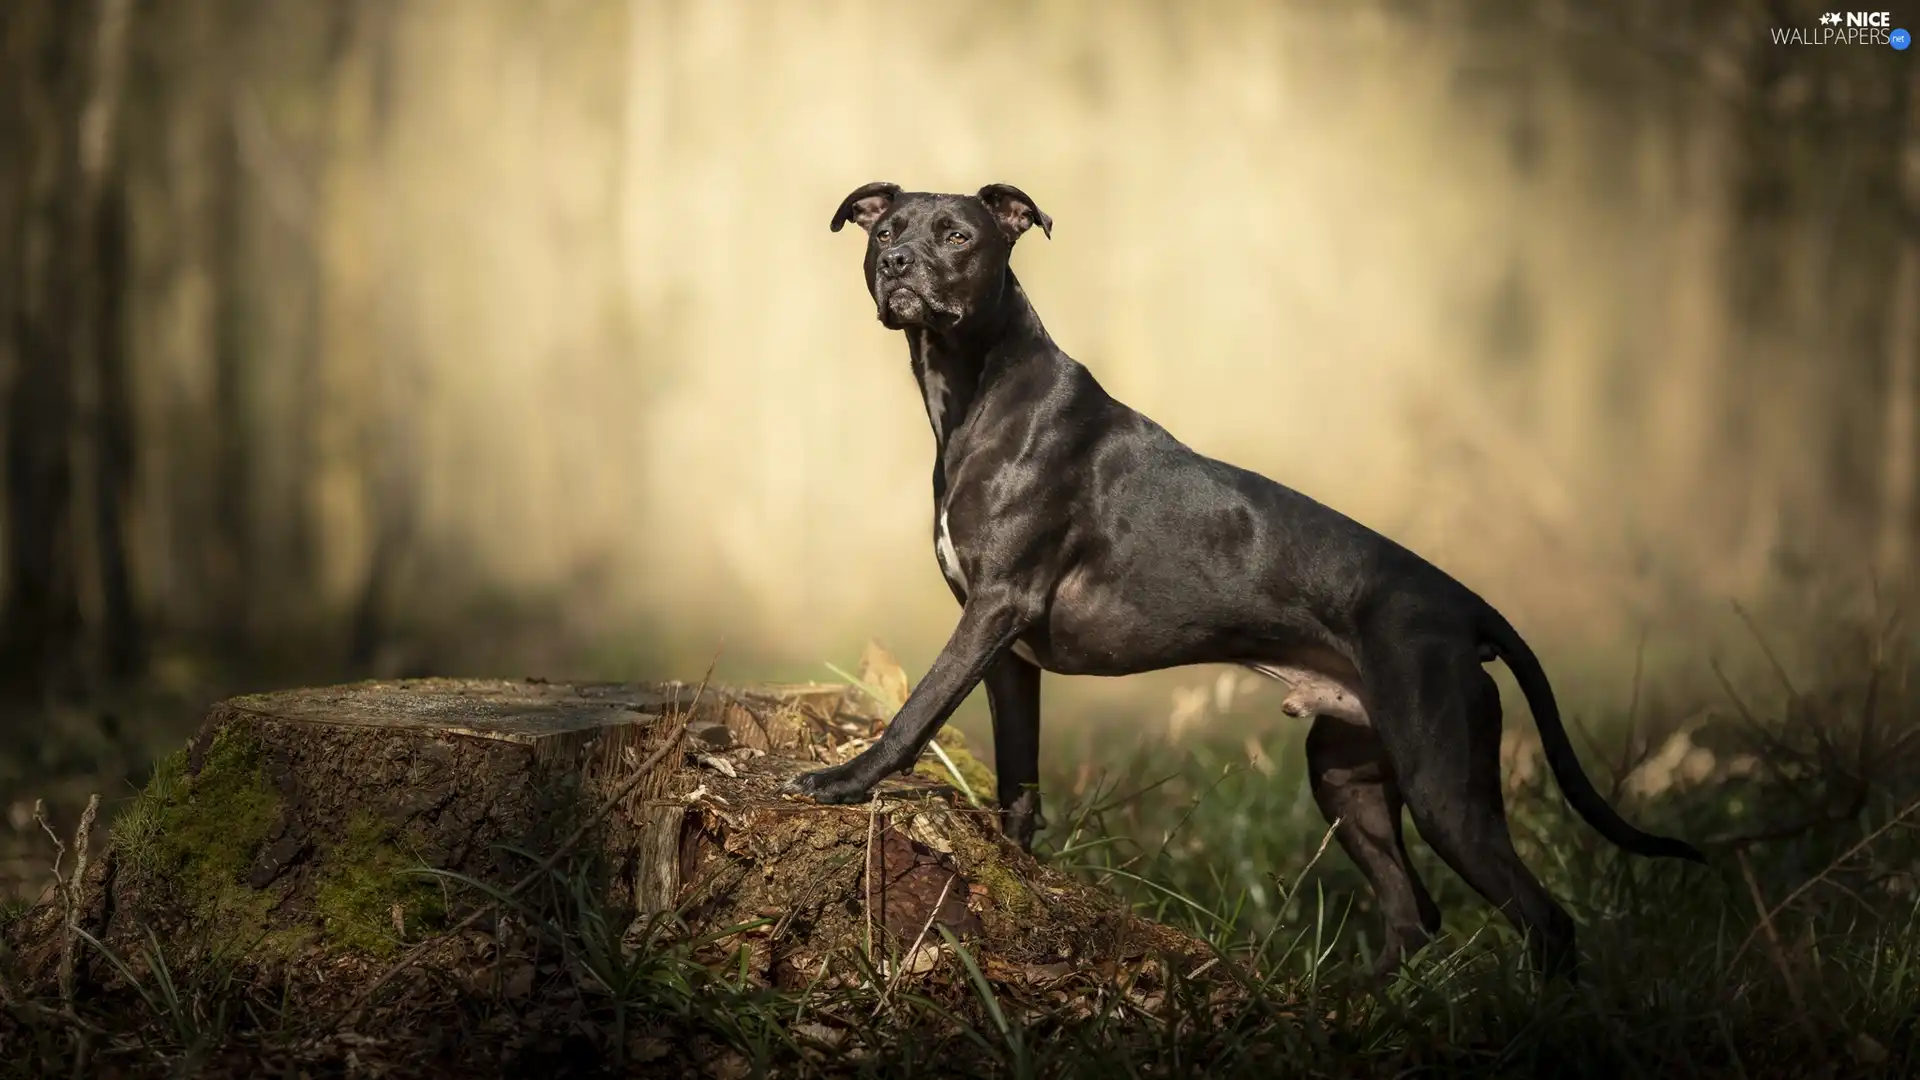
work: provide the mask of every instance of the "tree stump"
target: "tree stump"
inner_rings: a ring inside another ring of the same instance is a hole
[[[139,956],[151,930],[176,965],[235,955],[250,965],[347,984],[369,979],[420,942],[439,942],[466,912],[493,904],[568,838],[585,837],[563,863],[605,916],[626,921],[629,943],[670,923],[678,934],[716,936],[722,959],[777,987],[803,987],[849,952],[900,978],[948,967],[940,926],[967,942],[991,979],[1029,984],[1115,974],[1168,954],[1198,963],[1206,947],[1168,928],[1136,917],[1118,898],[1041,864],[999,836],[996,816],[955,789],[990,798],[991,779],[954,735],[942,734],[947,761],[971,780],[953,786],[945,764],[887,781],[868,805],[826,807],[779,793],[795,772],[848,757],[876,735],[883,709],[839,684],[708,687],[700,699],[685,682],[631,685],[430,679],[374,682],[246,696],[223,702],[120,817],[75,894],[74,922],[126,959]],[[67,915],[56,897],[7,932],[26,982],[53,977]],[[83,948],[80,977],[113,984],[120,970]]]

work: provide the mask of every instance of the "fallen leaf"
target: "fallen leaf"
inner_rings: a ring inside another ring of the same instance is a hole
[[[509,961],[508,970],[502,982],[502,992],[505,997],[517,999],[531,995],[535,977],[535,969],[532,963],[524,960]]]
[[[817,1022],[805,1022],[794,1026],[793,1032],[803,1039],[818,1044],[827,1049],[838,1049],[846,1040],[846,1032]]]
[[[937,852],[949,855],[953,854],[953,847],[948,835],[947,830],[925,813],[914,813],[908,823],[907,833],[912,839]]]
[[[877,642],[869,641],[862,653],[858,673],[862,682],[880,692],[881,700],[877,703],[888,712],[888,718],[904,704],[911,691],[911,681],[895,657]]]
[[[945,946],[932,943],[923,943],[917,948],[900,964],[899,973],[909,975],[918,975],[930,972],[936,968],[945,950]]]
[[[1880,1065],[1888,1060],[1888,1052],[1885,1046],[1869,1035],[1862,1033],[1853,1038],[1851,1048],[1854,1057],[1864,1065]]]
[[[1064,962],[1041,965],[1034,964],[1026,965],[1023,974],[1027,982],[1035,984],[1044,984],[1059,981],[1074,973],[1075,969],[1074,965]]]
[[[672,1052],[672,1045],[665,1039],[649,1036],[636,1036],[629,1040],[629,1058],[638,1063],[651,1062],[667,1056]]]

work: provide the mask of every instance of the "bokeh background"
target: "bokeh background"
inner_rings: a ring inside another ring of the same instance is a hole
[[[921,671],[956,617],[930,551],[929,435],[899,339],[876,324],[859,273],[860,237],[826,229],[841,196],[870,179],[951,192],[1007,181],[1031,193],[1058,224],[1022,241],[1014,263],[1057,340],[1117,394],[1201,450],[1268,473],[1403,541],[1485,594],[1534,641],[1573,709],[1638,696],[1679,712],[1709,666],[1761,663],[1743,611],[1790,660],[1831,645],[1825,611],[1891,603],[1911,587],[1920,391],[1920,65],[1887,47],[1778,47],[1769,29],[1814,26],[1820,5],[1758,2],[977,0],[904,5],[873,0],[12,0],[0,25],[0,372],[4,372],[5,795],[18,828],[29,796],[68,771],[134,775],[219,692],[292,680],[414,673],[697,678],[719,651],[719,678],[817,678],[875,636]],[[1051,679],[1054,727],[1166,720],[1216,673],[1191,671],[1125,680]]]

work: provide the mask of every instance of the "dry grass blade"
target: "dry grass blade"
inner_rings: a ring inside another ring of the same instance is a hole
[[[605,818],[626,801],[649,777],[656,766],[684,742],[685,717],[695,711],[705,694],[718,659],[716,654],[685,713],[681,714],[681,723],[637,768],[630,778],[533,870],[502,894],[501,901],[513,899],[542,879]],[[501,900],[481,906],[444,932],[418,944],[351,1000],[342,1017],[348,1021],[357,1016],[377,991],[411,966],[432,947],[470,928],[496,908]]]

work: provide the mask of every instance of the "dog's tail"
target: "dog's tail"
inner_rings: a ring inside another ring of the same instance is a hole
[[[1496,655],[1504,660],[1521,688],[1540,733],[1544,755],[1565,797],[1579,815],[1608,840],[1627,851],[1650,857],[1669,857],[1704,863],[1706,858],[1695,847],[1679,840],[1647,833],[1626,822],[1595,788],[1581,766],[1563,723],[1548,679],[1533,652],[1505,618],[1485,604],[1486,617],[1483,632]]]

